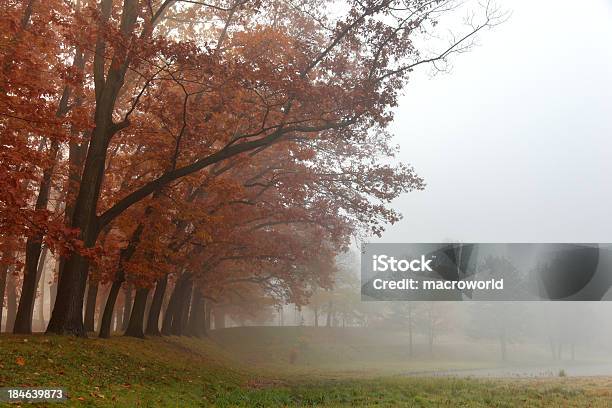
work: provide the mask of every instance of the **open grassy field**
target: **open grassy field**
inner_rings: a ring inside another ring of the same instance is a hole
[[[110,407],[159,406],[187,407],[192,406],[244,407],[291,406],[403,406],[426,407],[448,406],[481,407],[545,406],[612,407],[612,378],[560,378],[521,380],[486,380],[451,378],[413,377],[368,370],[349,364],[341,370],[329,370],[330,364],[314,364],[332,353],[321,355],[325,348],[316,345],[316,338],[310,338],[301,354],[302,364],[289,365],[284,361],[298,339],[288,331],[279,333],[271,328],[258,333],[254,328],[249,339],[244,332],[227,330],[216,333],[207,340],[170,337],[143,340],[119,337],[107,340],[70,338],[38,335],[25,337],[0,335],[0,386],[52,386],[66,388],[69,395],[68,406],[106,406]],[[341,344],[335,352],[350,356],[355,350],[342,350]],[[252,350],[244,347],[239,353],[233,346],[251,344]],[[233,338],[234,345],[226,337],[234,333],[243,339]]]
[[[439,337],[431,353],[426,344],[426,340],[415,336],[412,356],[408,346],[409,341],[407,332],[361,328],[319,328],[295,327],[237,327],[211,332],[210,339],[236,359],[264,370],[269,369],[272,373],[288,370],[292,373],[315,375],[320,373],[363,377],[414,374],[427,374],[440,371],[491,369],[506,367],[540,368],[551,364],[550,350],[545,344],[513,344],[508,346],[508,360],[501,362],[498,343],[494,342],[476,342],[470,339],[447,337]],[[575,365],[609,364],[612,368],[609,354],[595,354],[593,350],[581,349],[576,352],[576,361],[570,361],[569,354],[565,354],[564,363]],[[563,368],[568,369],[560,362],[556,362]]]

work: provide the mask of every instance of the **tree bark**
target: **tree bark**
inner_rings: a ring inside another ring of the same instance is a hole
[[[183,295],[185,287],[187,286],[190,279],[189,273],[185,272],[177,279],[173,292],[170,297],[166,310],[162,326],[162,335],[169,335],[174,333],[181,324],[180,320],[182,316],[182,310],[181,298]]]
[[[176,283],[174,288],[170,296],[170,298],[166,307],[163,319],[161,333],[162,335],[166,336],[171,334],[172,322],[175,314],[175,310],[178,305],[178,298],[180,290],[179,289],[182,282],[179,277]]]
[[[124,279],[114,280],[111,286],[106,302],[100,324],[99,338],[109,338],[111,333],[111,321],[114,315],[116,322],[122,314],[117,309],[115,312],[115,304],[121,287]],[[117,326],[121,328],[121,322],[117,322]]]
[[[57,296],[46,333],[61,334],[69,334],[81,337],[86,337],[83,319],[83,306],[85,289],[88,271],[88,261],[81,256],[74,253],[66,262],[64,271],[60,275],[57,290]],[[92,235],[88,234],[85,236],[86,246],[93,246],[92,241]]]
[[[38,319],[40,323],[40,331],[44,331],[46,327],[45,324],[44,312],[45,296],[45,263],[49,252],[48,247],[45,246],[41,255],[39,263],[38,272],[37,270],[38,275],[37,282],[39,282],[40,288],[39,306],[38,313]]]
[[[187,328],[187,335],[192,336],[198,337],[202,337],[205,333],[205,304],[204,297],[199,289],[195,288],[193,292]]]
[[[116,308],[112,313],[112,322],[109,330],[108,331],[109,334],[116,331],[118,326],[118,312]],[[109,288],[109,292],[110,294],[110,290]]]
[[[147,299],[144,312],[143,324],[143,328],[145,331],[146,333],[146,323],[148,319],[148,316],[149,314],[152,301],[152,296],[148,296]],[[151,288],[149,288],[149,293],[152,293]]]
[[[138,288],[136,291],[133,307],[132,307],[128,325],[124,335],[127,336],[140,338],[144,338],[144,318],[147,301],[150,290],[149,288]]]
[[[172,320],[171,334],[179,336],[183,336],[187,323],[193,286],[193,282],[188,275],[182,287],[178,299],[177,298],[178,305],[175,311],[175,315]]]
[[[87,332],[95,332],[95,315],[97,300],[97,296],[98,292],[99,284],[98,282],[90,279],[87,294],[87,299],[85,313],[84,325]]]
[[[1,326],[3,315],[5,291],[6,293],[7,276],[9,268],[9,264],[7,263],[5,264],[0,264],[0,329],[1,331]],[[11,254],[2,259],[8,259],[12,258],[12,254]]]
[[[56,300],[57,294],[57,282],[54,280],[50,285],[50,308],[49,313],[50,315],[52,311]]]
[[[17,298],[15,276],[13,276],[12,271],[13,268],[9,268],[8,276],[7,293],[7,316],[5,328],[5,332],[9,333],[13,331],[16,316],[17,302]]]
[[[113,306],[114,310],[114,314],[115,312],[117,316],[116,322],[117,320],[117,323],[115,331],[119,331],[122,329],[123,325],[123,304],[125,300],[125,292],[121,293],[121,287],[119,287],[119,295],[117,295],[122,297],[121,301],[116,301],[117,305]],[[108,303],[109,297],[108,299],[107,297],[107,305]],[[111,286],[111,291],[112,289],[112,284]]]
[[[130,284],[126,284],[124,288],[124,303],[122,323],[122,331],[126,331],[129,324],[130,317],[133,300],[133,290]]]
[[[37,234],[37,236],[27,240],[26,247],[26,256],[23,282],[21,295],[18,308],[15,319],[15,323],[13,331],[16,334],[32,334],[32,325],[33,311],[36,295],[39,275],[38,268],[41,252],[41,246],[42,234]]]
[[[148,335],[152,335],[157,336],[161,335],[159,328],[159,320],[164,298],[165,293],[167,285],[168,275],[166,274],[161,278],[157,280],[155,291],[153,297],[149,311],[145,333]]]

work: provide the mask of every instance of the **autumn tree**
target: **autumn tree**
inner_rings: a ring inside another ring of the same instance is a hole
[[[113,282],[102,326],[108,328],[118,291],[126,279],[139,287],[133,309],[134,333],[141,334],[145,302],[152,287],[161,288],[170,274],[187,286],[177,286],[185,293],[214,288],[212,282],[270,276],[269,283],[288,290],[297,299],[307,295],[308,259],[322,250],[332,256],[352,232],[379,234],[386,224],[400,217],[387,204],[400,194],[423,186],[410,167],[385,165],[383,158],[391,150],[387,131],[397,99],[412,70],[420,65],[445,61],[451,54],[466,50],[476,33],[500,21],[496,8],[485,4],[481,20],[471,19],[464,33],[456,33],[434,53],[426,53],[416,45],[440,31],[440,18],[454,9],[451,2],[427,0],[346,2],[329,14],[330,3],[316,0],[295,3],[236,0],[205,2],[176,0],[20,1],[0,1],[8,17],[2,20],[0,156],[0,217],[3,266],[24,258],[23,300],[20,305],[18,332],[31,332],[31,313],[37,284],[36,273],[43,242],[60,257],[57,296],[47,331],[51,333],[84,335],[83,306],[88,277],[91,287],[101,281]],[[64,202],[51,212],[48,207],[55,196]],[[162,290],[150,309],[158,313]],[[253,277],[244,266],[256,261]],[[243,200],[253,204],[234,205]]]

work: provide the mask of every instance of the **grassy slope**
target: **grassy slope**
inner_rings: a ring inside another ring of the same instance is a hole
[[[468,406],[472,407],[505,406],[612,406],[612,379],[569,379],[494,381],[481,381],[467,379],[394,377],[369,378],[351,372],[340,375],[323,370],[312,371],[306,376],[298,376],[301,370],[282,365],[287,352],[304,336],[303,332],[278,331],[272,328],[236,331],[228,330],[215,334],[212,341],[172,338],[142,340],[116,337],[109,340],[82,339],[48,336],[0,336],[0,386],[60,386],[69,390],[70,406],[284,406],[302,405],[345,406],[358,405],[395,406]],[[301,350],[301,358],[313,365],[333,352],[324,353],[324,347],[313,345],[318,339],[310,332],[309,349]],[[243,347],[240,356],[249,364],[239,363],[217,344],[235,352],[234,346],[250,344],[251,350]],[[345,345],[353,351],[336,348],[334,352],[348,354],[362,351],[356,343]],[[262,370],[253,363],[269,359],[274,363]],[[335,339],[319,340],[324,343]]]

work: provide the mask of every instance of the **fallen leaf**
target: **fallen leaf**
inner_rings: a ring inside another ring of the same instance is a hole
[[[25,359],[22,357],[17,357],[15,361],[17,365],[22,366],[26,365],[25,364]]]

